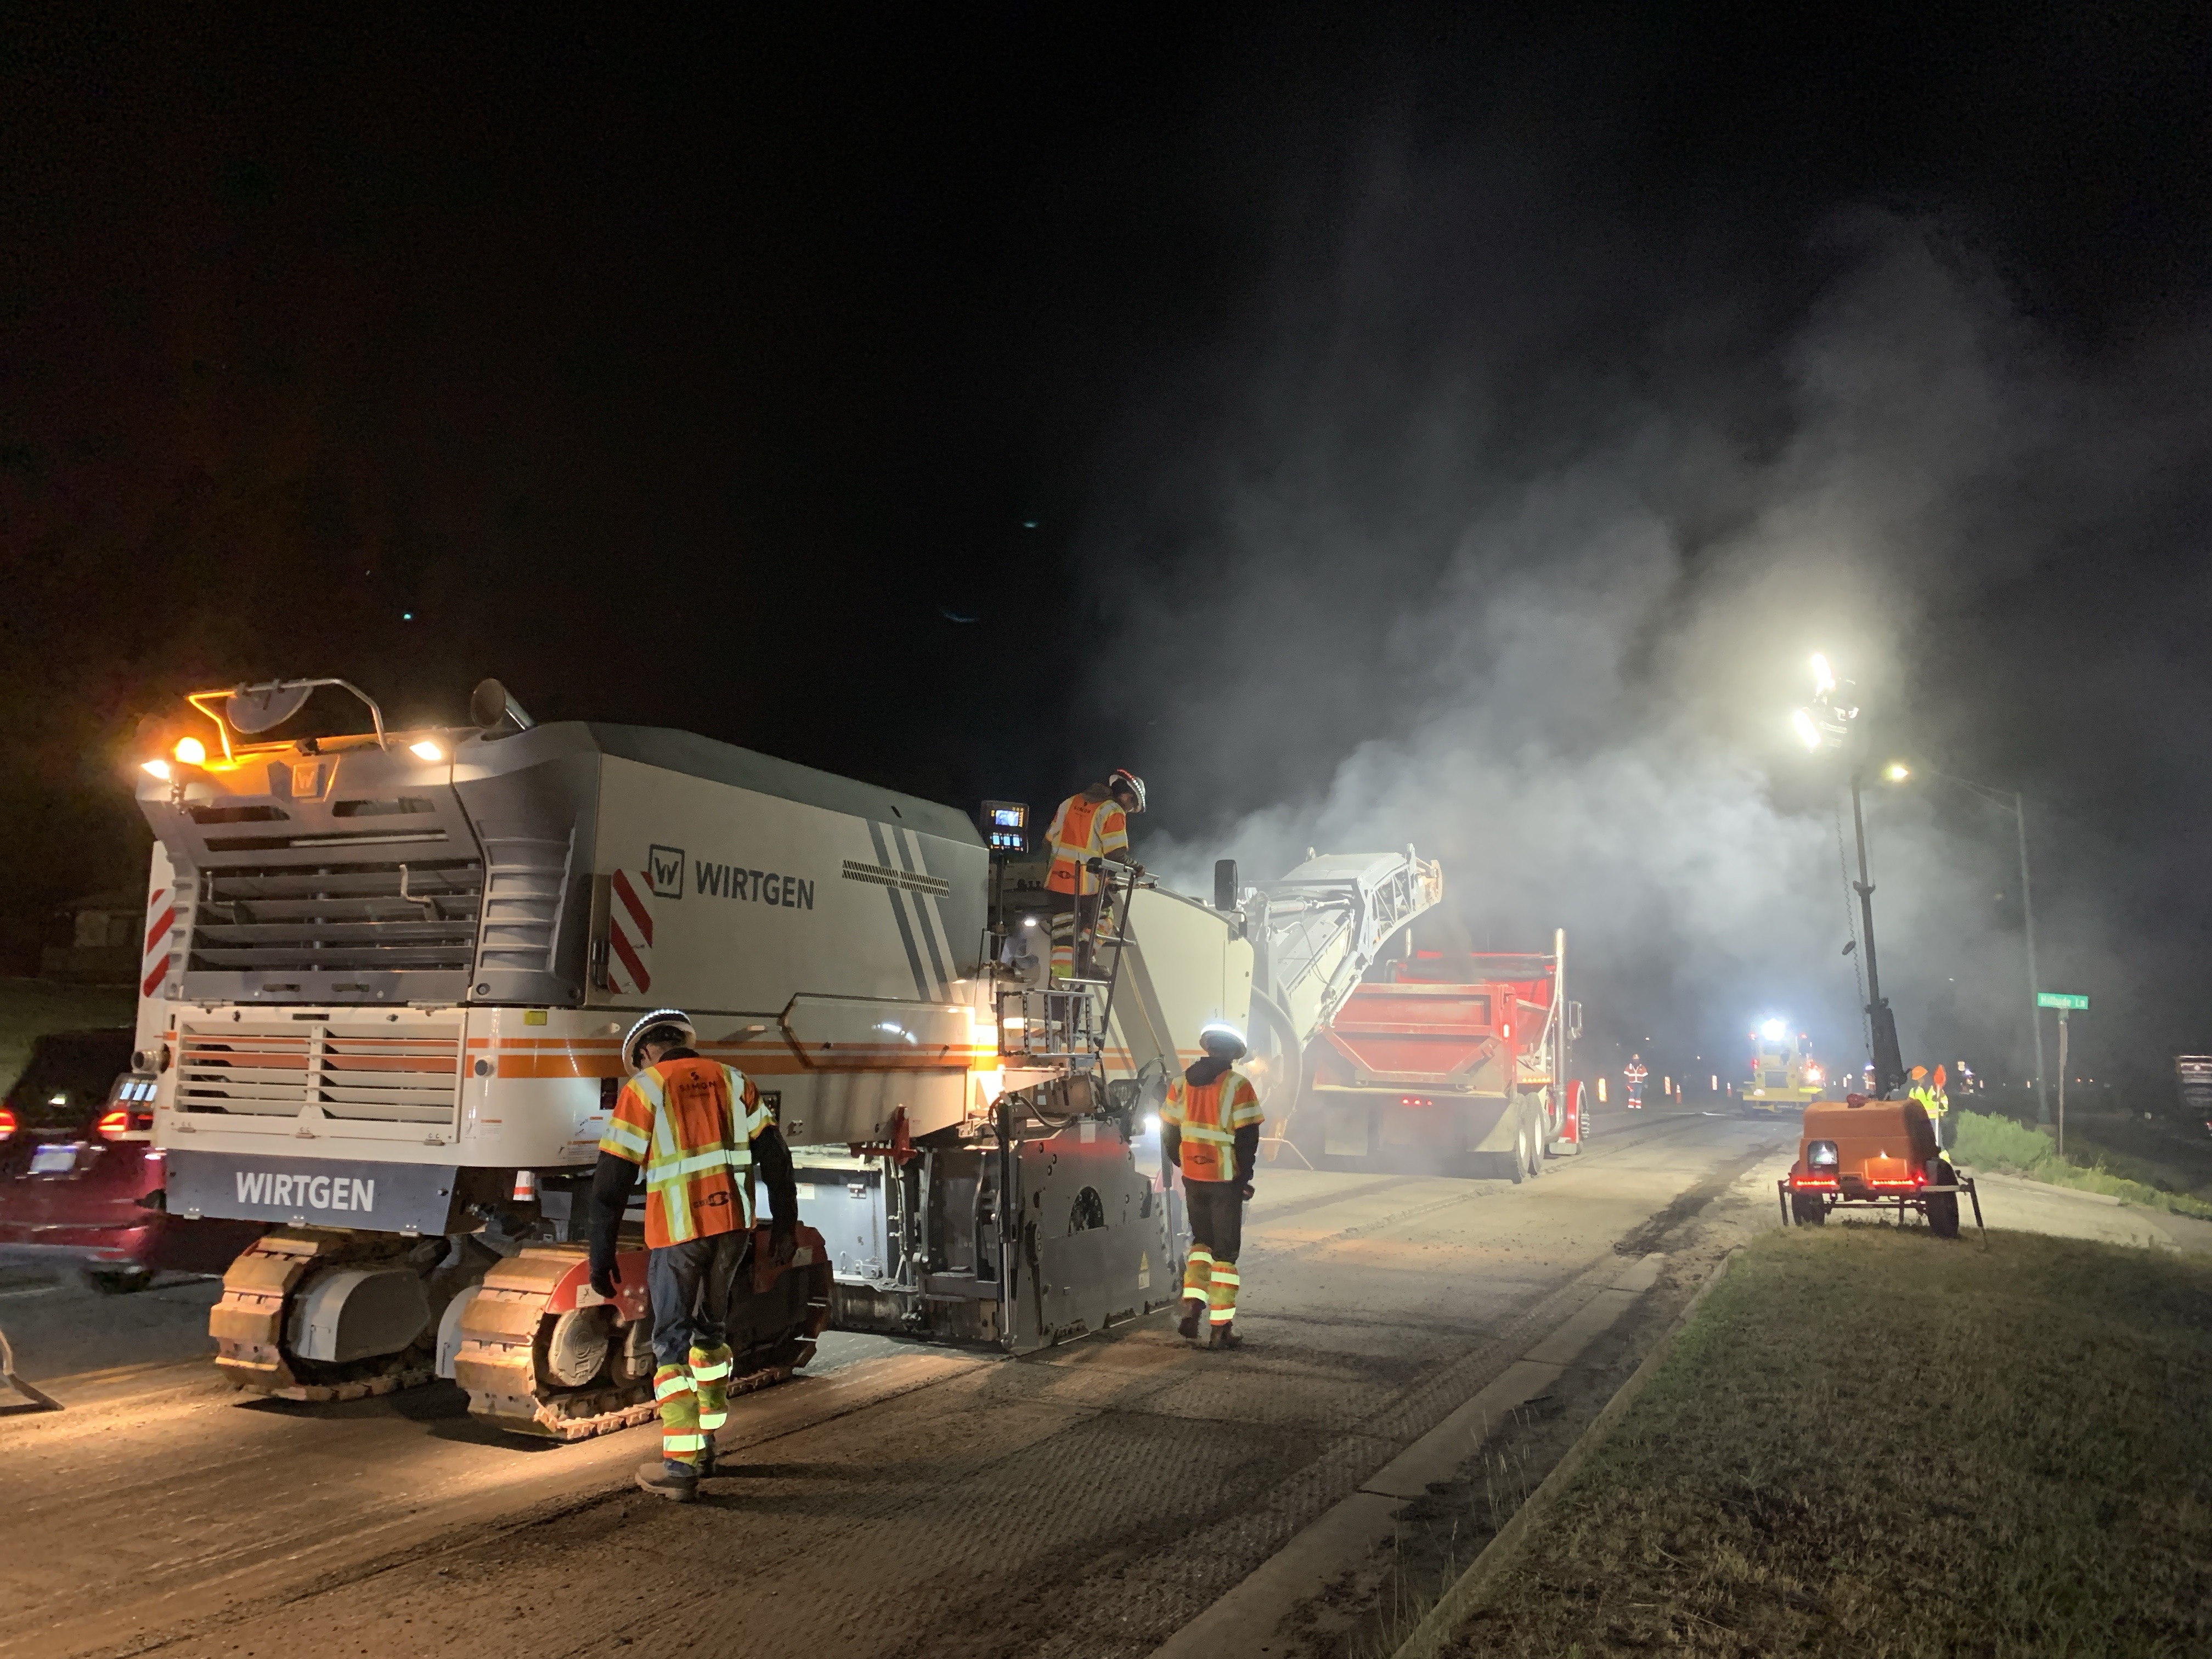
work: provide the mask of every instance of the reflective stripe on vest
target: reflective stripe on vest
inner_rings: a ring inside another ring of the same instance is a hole
[[[745,1083],[741,1074],[716,1062],[694,1060],[664,1062],[639,1073],[630,1082],[653,1109],[653,1127],[644,1164],[648,1244],[662,1245],[751,1226],[750,1127],[741,1108]],[[695,1097],[689,1117],[668,1093],[672,1081],[678,1090],[707,1089],[720,1094],[707,1113]],[[724,1216],[710,1218],[701,1213],[705,1209],[724,1210]],[[712,1068],[710,1076],[693,1068]]]
[[[1048,891],[1082,894],[1096,890],[1097,878],[1083,866],[1092,854],[1092,830],[1098,813],[1109,804],[1104,801],[1091,802],[1085,794],[1068,798],[1060,809],[1052,842],[1053,859],[1046,883]]]
[[[1192,1085],[1180,1074],[1171,1081],[1161,1115],[1164,1122],[1176,1125],[1183,1144],[1180,1164],[1187,1180],[1225,1181],[1235,1178],[1234,1149],[1237,1132],[1223,1120],[1235,1116],[1235,1109],[1224,1104],[1236,1099],[1239,1085],[1249,1086],[1249,1080],[1232,1066],[1209,1085]],[[1255,1106],[1250,1121],[1260,1121]]]

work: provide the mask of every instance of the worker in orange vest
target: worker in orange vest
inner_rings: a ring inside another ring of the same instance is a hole
[[[1100,864],[1109,860],[1143,872],[1129,855],[1127,816],[1145,811],[1146,792],[1144,781],[1125,768],[1060,804],[1047,833],[1053,856],[1045,884],[1052,915],[1051,979],[1091,978],[1103,900]]]
[[[696,1053],[696,1027],[682,1010],[659,1009],[636,1021],[623,1041],[623,1059],[635,1073],[621,1091],[599,1146],[588,1267],[592,1290],[611,1300],[615,1296],[618,1230],[641,1165],[647,1190],[645,1230],[656,1365],[653,1385],[662,1425],[660,1456],[638,1468],[637,1485],[679,1503],[693,1500],[699,1480],[714,1477],[714,1435],[724,1421],[733,1357],[725,1338],[732,1287],[753,1263],[753,1172],[757,1164],[769,1188],[773,1216],[769,1250],[780,1264],[793,1257],[798,1208],[793,1166],[770,1112],[744,1074]]]
[[[1185,1207],[1193,1237],[1183,1279],[1184,1313],[1177,1328],[1183,1338],[1197,1340],[1202,1319],[1209,1328],[1211,1346],[1230,1351],[1243,1346],[1233,1328],[1241,1277],[1237,1263],[1240,1250],[1243,1205],[1254,1195],[1253,1178],[1262,1114],[1255,1085],[1233,1063],[1247,1052],[1243,1037],[1233,1027],[1217,1024],[1204,1027],[1199,1038],[1205,1054],[1170,1083],[1160,1114],[1163,1153],[1182,1172]]]

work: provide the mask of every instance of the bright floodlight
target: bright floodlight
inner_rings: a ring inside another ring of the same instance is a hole
[[[1777,1018],[1765,1021],[1761,1027],[1762,1035],[1770,1042],[1779,1042],[1785,1036],[1787,1028],[1784,1021]]]
[[[156,779],[166,781],[170,777],[170,765],[166,760],[154,759],[143,763],[142,769]]]
[[[443,751],[436,743],[427,739],[414,743],[410,747],[410,752],[420,759],[428,762],[437,762],[444,759]]]
[[[1885,776],[1892,782],[1902,782],[1911,775],[1908,766],[1900,762],[1892,762],[1885,768]]]
[[[1835,690],[1837,684],[1824,654],[1815,653],[1810,659],[1814,679],[1816,695],[1824,695]]]
[[[1791,719],[1792,727],[1799,739],[1810,750],[1817,750],[1821,745],[1821,734],[1813,718],[1807,710],[1801,708],[1793,713]]]
[[[185,764],[197,766],[204,764],[206,759],[206,751],[204,744],[198,738],[185,737],[178,742],[173,752],[176,760]]]

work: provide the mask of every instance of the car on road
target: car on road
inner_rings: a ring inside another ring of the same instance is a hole
[[[264,1230],[258,1223],[191,1221],[166,1213],[164,1157],[152,1144],[153,1078],[131,1073],[132,1031],[120,1028],[51,1033],[37,1038],[28,1064],[0,1105],[0,1265],[81,1268],[97,1289],[118,1292],[143,1288],[162,1271],[218,1273]]]

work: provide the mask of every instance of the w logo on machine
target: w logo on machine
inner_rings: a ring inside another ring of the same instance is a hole
[[[684,850],[655,844],[649,847],[647,872],[652,892],[659,897],[678,899],[684,896]]]
[[[617,994],[645,995],[651,988],[653,927],[653,899],[659,885],[653,879],[656,871],[633,872],[617,869],[610,879],[607,988]]]

